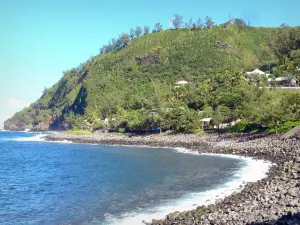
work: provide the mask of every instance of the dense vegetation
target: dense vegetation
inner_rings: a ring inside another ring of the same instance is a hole
[[[244,72],[256,68],[260,68],[275,76],[300,75],[296,68],[300,65],[300,29],[285,26],[280,28],[265,28],[249,27],[242,19],[235,19],[219,26],[215,26],[211,18],[206,17],[204,25],[200,18],[194,23],[191,18],[182,29],[182,17],[176,14],[173,22],[175,29],[163,30],[161,24],[157,23],[151,35],[148,26],[131,29],[129,33],[124,33],[100,49],[100,54],[83,63],[78,67],[64,72],[62,77],[53,87],[46,89],[41,97],[29,107],[17,113],[10,119],[5,122],[5,129],[20,130],[27,128],[40,130],[47,129],[108,129],[121,132],[130,131],[148,131],[158,127],[164,130],[172,130],[178,132],[201,132],[200,118],[213,117],[211,123],[217,127],[221,124],[241,119],[247,124],[255,124],[259,127],[267,127],[276,129],[286,121],[300,121],[300,94],[296,92],[277,92],[259,88],[267,84],[266,80],[255,76],[247,77]],[[180,80],[185,80],[190,83],[178,87],[175,83]]]

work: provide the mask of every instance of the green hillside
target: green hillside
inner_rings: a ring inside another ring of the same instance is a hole
[[[59,129],[70,129],[74,127],[91,126],[95,129],[106,125],[102,123],[105,118],[123,118],[117,127],[132,130],[141,123],[148,123],[148,127],[155,126],[163,120],[157,117],[170,109],[186,108],[191,115],[187,118],[192,118],[196,111],[203,111],[207,108],[208,100],[204,101],[201,95],[197,92],[203,83],[208,82],[229,71],[242,72],[258,68],[271,68],[270,65],[277,63],[278,59],[271,47],[275,37],[278,32],[279,28],[263,28],[249,27],[241,29],[231,23],[228,27],[220,25],[207,29],[199,29],[193,30],[189,29],[167,30],[144,35],[129,41],[123,48],[99,55],[92,58],[78,67],[64,72],[63,76],[53,87],[46,89],[41,97],[34,103],[16,114],[5,122],[5,129],[15,130],[34,129],[38,130]],[[191,84],[184,88],[175,88],[175,83],[180,80],[186,80]]]

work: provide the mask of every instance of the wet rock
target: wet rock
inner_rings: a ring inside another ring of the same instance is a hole
[[[167,216],[168,221],[169,220],[174,220],[179,217],[180,212],[179,214],[179,212],[175,212],[170,214]]]

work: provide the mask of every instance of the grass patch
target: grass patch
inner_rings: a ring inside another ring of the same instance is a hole
[[[204,129],[198,128],[200,129],[196,129],[191,132],[194,134],[200,135],[204,134]]]

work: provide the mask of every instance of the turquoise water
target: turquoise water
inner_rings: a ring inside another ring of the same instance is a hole
[[[155,208],[167,206],[174,200],[183,198],[190,193],[202,192],[216,188],[230,180],[246,164],[241,159],[185,154],[173,149],[160,148],[111,146],[72,144],[36,141],[36,133],[14,132],[0,132],[0,224],[103,224],[124,219],[127,215],[138,215],[146,212],[155,213]]]

